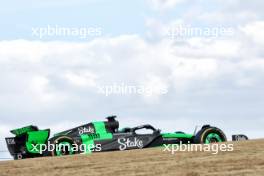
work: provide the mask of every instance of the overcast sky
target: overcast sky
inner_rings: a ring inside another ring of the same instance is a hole
[[[102,120],[108,115],[116,114],[121,122],[120,126],[131,126],[149,123],[163,130],[172,132],[181,130],[192,133],[196,125],[211,124],[219,127],[224,130],[229,138],[233,134],[242,133],[247,135],[251,138],[263,137],[264,114],[264,51],[264,25],[263,10],[264,2],[257,0],[230,0],[224,2],[220,0],[136,0],[132,1],[116,0],[112,1],[102,0],[10,0],[1,3],[0,12],[0,24],[1,28],[0,39],[0,144],[1,150],[6,150],[4,137],[10,136],[9,130],[26,125],[33,124],[37,125],[41,128],[50,128],[54,132],[62,130],[95,120]],[[126,86],[141,86],[156,89],[166,89],[166,94],[155,91],[150,94],[134,93],[105,95],[100,92],[100,88],[115,84]],[[88,36],[74,35],[60,36],[62,35],[38,36],[35,32],[50,27],[77,29],[86,28],[98,29],[97,33],[93,33]],[[226,35],[213,36],[197,35],[171,36],[168,31],[181,27],[196,28],[201,30],[210,29],[228,29],[230,33]]]

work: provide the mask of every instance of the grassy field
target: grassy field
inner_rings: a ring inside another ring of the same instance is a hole
[[[4,161],[0,162],[0,176],[11,176],[15,175],[22,176],[30,176],[34,175],[41,176],[74,176],[78,175],[83,176],[90,175],[95,176],[108,175],[106,176],[155,175],[188,176],[217,175],[215,176],[221,175],[225,176],[230,175],[240,176],[247,175],[255,175],[264,176],[264,140],[250,140],[252,141],[234,142],[234,152],[221,152],[216,155],[206,152],[178,152],[173,155],[168,152],[164,152],[162,148],[155,148],[140,150],[136,150],[112,152],[96,153],[89,155],[78,155],[63,157],[50,157],[30,159],[15,161]]]

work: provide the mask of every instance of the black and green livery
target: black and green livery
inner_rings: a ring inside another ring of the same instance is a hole
[[[183,132],[167,133],[161,133],[161,131],[148,124],[130,128],[119,129],[119,123],[115,118],[117,116],[107,117],[107,121],[93,122],[70,129],[56,134],[53,137],[49,138],[50,133],[50,129],[40,130],[35,126],[28,126],[10,131],[16,136],[6,138],[6,142],[10,153],[15,159],[19,159],[46,156],[55,156],[68,155],[80,153],[86,153],[106,151],[137,149],[160,146],[164,144],[197,143],[202,143],[223,142],[227,140],[225,135],[220,129],[209,125],[204,125],[196,134],[187,134]],[[51,144],[59,146],[62,144],[68,146],[65,148],[56,147],[51,150],[49,150],[47,146],[45,149],[41,148],[45,145],[50,146]]]

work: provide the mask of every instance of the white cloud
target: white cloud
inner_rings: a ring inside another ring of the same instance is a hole
[[[146,77],[142,83],[139,83],[147,89],[150,91],[145,94],[143,94],[143,98],[148,102],[151,103],[155,103],[159,102],[159,97],[163,95],[168,93],[168,87],[167,80],[164,78],[154,75],[147,74]]]
[[[96,86],[96,81],[97,75],[91,72],[87,71],[83,71],[79,73],[77,73],[69,72],[65,74],[66,79],[72,84],[75,86],[86,87],[92,87]]]
[[[2,64],[9,65],[15,64],[6,72],[18,75],[18,79],[22,79],[26,66],[32,74],[27,74],[29,81],[29,87],[33,97],[37,95],[40,100],[47,101],[51,101],[57,98],[59,92],[68,94],[71,88],[67,87],[67,83],[77,88],[80,87],[95,89],[99,85],[116,82],[123,82],[139,84],[145,83],[153,84],[153,79],[149,79],[149,75],[161,85],[167,87],[171,85],[182,88],[192,86],[192,81],[201,79],[206,80],[211,80],[222,74],[229,73],[229,68],[238,68],[237,72],[243,71],[244,66],[238,64],[246,61],[237,59],[240,55],[241,46],[240,42],[233,39],[223,39],[219,40],[215,39],[191,38],[182,43],[174,43],[173,41],[165,39],[157,43],[150,43],[135,35],[130,36],[126,35],[114,38],[97,39],[86,43],[58,42],[33,42],[22,40],[6,42],[0,42],[0,53]],[[256,71],[260,70],[259,65],[261,58],[256,58],[249,63]],[[57,82],[64,85],[63,91],[58,87]],[[252,57],[256,57],[257,53],[246,53]]]
[[[64,7],[81,6],[85,4],[90,4],[96,2],[95,0],[48,0],[44,1],[38,0],[26,0],[22,2],[18,0],[10,0],[10,1],[3,3],[2,9],[1,12],[13,12],[17,10],[33,9],[40,8],[48,8],[57,7],[61,8]],[[13,5],[16,4],[15,6]]]
[[[186,1],[187,0],[147,0],[147,2],[151,7],[152,8],[155,10],[165,10],[173,8],[177,5],[182,3]]]
[[[167,23],[162,22],[156,19],[148,18],[145,23],[148,28],[147,35],[149,39],[155,39],[161,42],[167,40],[168,43],[176,43],[173,48],[173,52],[177,54],[176,55],[185,57],[206,58],[210,57],[213,58],[232,58],[237,56],[238,51],[241,46],[240,41],[237,41],[236,38],[231,35],[215,37],[202,36],[197,36],[189,34],[190,35],[186,35],[180,36],[180,35],[173,37],[170,31],[176,30],[180,27],[186,30],[188,26],[193,30],[196,29],[202,30],[204,28],[202,27],[191,26],[185,23],[183,19],[179,19],[171,21]],[[230,28],[231,32],[235,29]],[[210,29],[212,28],[207,28]]]
[[[32,92],[33,96],[37,99],[41,101],[47,102],[52,101],[54,101],[55,98],[53,94],[48,92],[49,81],[46,77],[42,76],[34,76],[29,86],[29,91]]]
[[[218,25],[221,24],[231,25],[235,25],[247,22],[251,20],[253,20],[257,19],[257,16],[255,12],[253,11],[246,10],[242,11],[226,11],[222,10],[224,11],[215,11],[207,12],[209,11],[201,12],[197,12],[197,14],[191,14],[194,15],[198,18],[196,19],[198,19],[205,22]]]
[[[216,58],[223,59],[228,58],[230,59],[237,56],[240,48],[240,43],[237,41],[230,39],[216,39],[196,38],[192,38],[188,40],[187,41],[188,44],[183,46],[177,47],[175,47],[177,52],[178,53],[182,55],[187,56],[199,58]]]
[[[264,27],[264,21],[255,21],[251,22],[240,28],[247,36],[257,44],[259,44],[263,45],[264,43],[264,35],[263,31]]]

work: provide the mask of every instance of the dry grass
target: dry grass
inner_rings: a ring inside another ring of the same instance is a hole
[[[33,175],[44,176],[67,176],[78,175],[83,176],[90,175],[97,176],[101,175],[114,176],[124,175],[128,176],[133,175],[159,175],[184,176],[221,175],[225,176],[232,175],[237,175],[241,176],[246,175],[255,175],[264,176],[264,140],[251,140],[253,141],[238,142],[234,143],[234,152],[220,152],[219,154],[215,155],[205,152],[178,152],[173,155],[167,152],[163,152],[161,148],[153,148],[149,149],[99,153],[95,153],[91,155],[77,155],[65,157],[50,157],[30,159],[15,161],[6,161],[0,162],[0,176],[11,176],[15,175],[22,176],[29,176]]]

